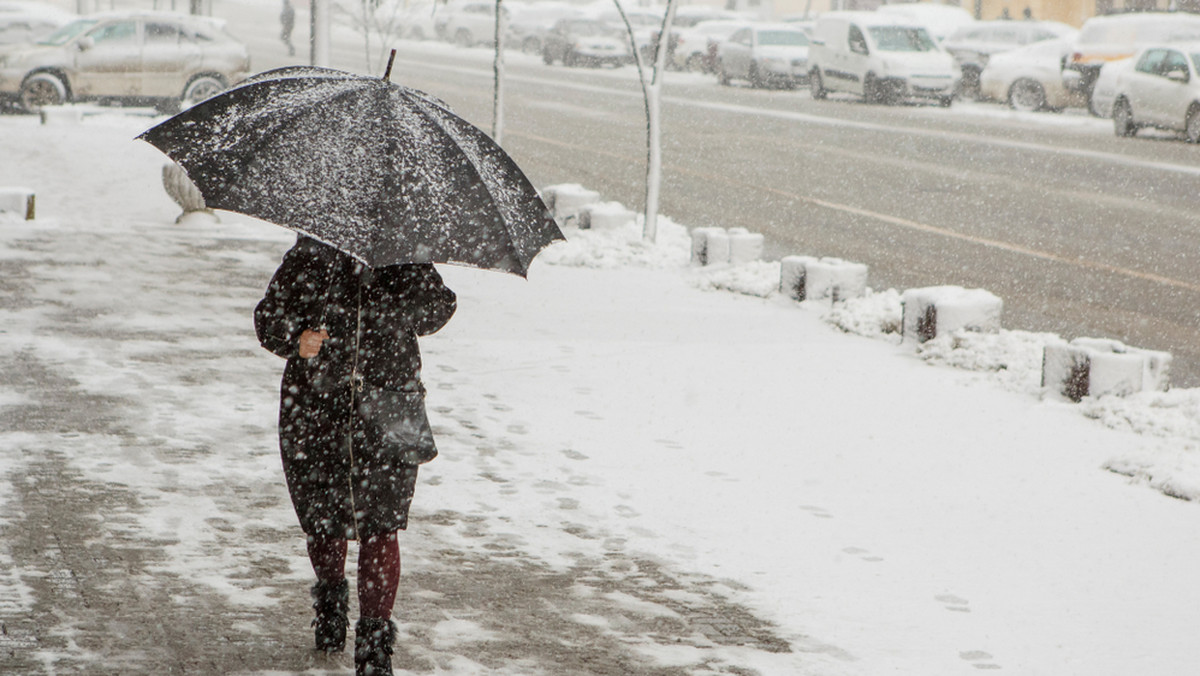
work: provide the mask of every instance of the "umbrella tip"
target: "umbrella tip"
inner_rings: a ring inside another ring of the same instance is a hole
[[[396,54],[396,49],[391,49],[385,72],[382,78],[385,82],[390,81],[390,76]]]

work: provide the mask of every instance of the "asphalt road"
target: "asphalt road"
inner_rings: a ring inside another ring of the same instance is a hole
[[[1118,139],[1107,126],[1074,112],[1028,116],[989,114],[986,105],[968,104],[975,114],[929,106],[869,106],[849,97],[814,102],[805,91],[768,91],[718,86],[713,78],[668,73],[664,88],[664,168],[660,212],[687,226],[740,226],[765,235],[768,259],[793,254],[834,256],[869,264],[872,287],[900,289],[948,284],[988,289],[1003,298],[1006,328],[1119,339],[1132,346],[1173,352],[1172,382],[1177,386],[1200,386],[1200,219],[1197,215],[1200,149],[1169,137]],[[570,69],[515,55],[506,59],[504,144],[537,186],[566,182],[579,183],[636,210],[643,209],[645,190],[645,112],[633,69]],[[492,128],[492,61],[488,49],[450,50],[440,44],[433,55],[419,43],[402,43],[392,79],[439,96],[479,127]],[[287,62],[274,32],[239,32],[254,48],[256,69]],[[368,73],[361,40],[340,32],[334,40],[333,66]],[[308,36],[301,21],[295,37],[301,45]]]

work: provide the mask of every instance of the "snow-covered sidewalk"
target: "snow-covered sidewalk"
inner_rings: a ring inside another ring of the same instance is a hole
[[[543,254],[527,279],[445,266],[461,307],[447,329],[423,341],[429,402],[442,456],[423,468],[405,551],[397,668],[449,674],[712,673],[943,675],[997,668],[1020,674],[1111,676],[1193,671],[1192,630],[1200,621],[1198,506],[1165,496],[1148,483],[1195,495],[1196,396],[1188,391],[1074,405],[1041,393],[1035,384],[1037,337],[1014,332],[917,349],[875,329],[896,311],[892,292],[840,309],[722,290],[769,290],[772,265],[706,272],[689,267],[685,230],[666,221],[657,247],[638,242],[636,227],[610,234],[570,232],[571,241]],[[0,622],[17,629],[1,640],[12,664],[35,673],[148,673],[140,656],[168,648],[85,617],[86,606],[132,586],[170,617],[220,623],[233,672],[343,673],[345,662],[288,661],[307,650],[307,560],[282,483],[273,433],[280,362],[254,341],[249,313],[292,236],[282,229],[231,215],[173,223],[178,210],[160,187],[163,156],[132,138],[150,121],[102,115],[75,127],[42,127],[30,118],[0,118],[0,185],[28,186],[38,192],[38,221],[0,221],[0,359],[0,582]],[[145,545],[155,554],[96,564],[100,589],[62,560],[70,553],[25,544],[59,519],[95,540]],[[38,484],[52,476],[106,496],[71,514],[37,516]]]

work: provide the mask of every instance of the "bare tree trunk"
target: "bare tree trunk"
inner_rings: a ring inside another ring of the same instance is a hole
[[[331,63],[330,48],[330,15],[329,6],[330,0],[312,0],[310,24],[311,28],[311,38],[310,45],[311,49],[310,64],[314,66],[329,67]]]
[[[504,39],[506,30],[502,0],[496,0],[494,42],[495,46],[494,69],[493,124],[492,136],[497,145],[502,145],[504,122],[503,110],[504,106]]]
[[[667,7],[659,37],[656,50],[653,79],[647,91],[648,133],[648,150],[646,206],[643,238],[652,242],[656,240],[657,228],[658,206],[662,175],[661,162],[661,96],[662,80],[666,70],[666,58],[669,51],[672,24],[678,0],[668,0]]]

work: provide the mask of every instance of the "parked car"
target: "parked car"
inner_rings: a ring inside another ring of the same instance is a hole
[[[1091,96],[1084,102],[1091,115],[1110,120],[1112,116],[1112,106],[1116,99],[1118,81],[1123,71],[1132,67],[1135,62],[1133,57],[1103,63],[1093,85]]]
[[[462,3],[450,3],[435,21],[435,28],[442,38],[462,47],[469,47],[478,45],[491,46],[495,44],[496,21],[496,2],[474,1]],[[513,8],[511,4],[502,4],[501,9],[507,21],[512,16]]]
[[[1065,65],[1064,78],[1067,87],[1081,92],[1089,99],[1089,110],[1095,111],[1090,101],[1101,68],[1105,63],[1131,57],[1143,45],[1200,41],[1200,15],[1178,12],[1143,12],[1092,17],[1084,23],[1077,39],[1076,47]]]
[[[710,73],[716,73],[718,44],[727,40],[738,30],[749,25],[745,20],[712,20],[701,22],[690,28],[686,28],[675,31],[674,47],[672,54],[675,66],[682,69]]]
[[[64,19],[56,15],[43,14],[39,13],[34,14],[19,12],[0,12],[0,45],[25,44],[36,42],[47,36],[78,17],[72,15],[68,18]]]
[[[718,79],[721,84],[728,85],[733,79],[745,80],[755,87],[775,85],[791,88],[806,78],[808,71],[809,37],[804,31],[785,23],[752,24],[739,30],[718,46]]]
[[[566,66],[586,65],[591,66],[609,65],[618,66],[632,62],[632,54],[628,39],[628,35],[596,19],[582,18],[560,19],[546,36],[542,54],[543,61],[548,65],[560,60]]]
[[[627,8],[625,12],[625,18],[630,23],[628,27],[618,11],[611,9],[605,9],[588,15],[618,30],[628,37],[628,29],[632,26],[634,39],[638,51],[647,62],[653,58],[653,48],[656,43],[657,33],[661,28],[663,20],[662,11],[648,8]]]
[[[1067,38],[1046,40],[991,56],[979,77],[979,92],[981,98],[1004,102],[1014,109],[1022,111],[1061,110],[1068,107],[1086,105],[1086,100],[1081,93],[1067,89],[1063,82],[1062,72],[1064,60],[1074,48],[1074,40]]]
[[[956,59],[961,72],[961,89],[964,94],[974,96],[979,94],[979,76],[988,63],[991,56],[1037,42],[1059,38],[1073,37],[1079,32],[1069,25],[1052,21],[1025,21],[997,20],[976,22],[964,25],[953,32],[942,43],[942,47]]]
[[[564,18],[583,16],[583,11],[575,5],[563,2],[538,2],[525,6],[513,14],[508,24],[507,40],[509,45],[531,54],[541,54],[546,34],[552,29],[557,21]]]
[[[1122,69],[1117,77],[1115,99],[1111,109],[1115,133],[1119,136],[1132,136],[1141,128],[1149,127],[1182,132],[1190,143],[1200,143],[1200,42],[1191,44],[1157,45],[1144,48],[1132,59],[1132,67]]]
[[[119,12],[93,15],[74,21],[37,43],[11,47],[0,51],[0,96],[17,98],[24,109],[32,112],[44,106],[84,100],[115,100],[153,103],[165,109],[177,108],[181,101],[200,101],[245,78],[250,68],[247,47],[227,32],[222,21],[197,16],[152,12]]]
[[[813,98],[822,99],[829,92],[846,92],[859,95],[868,101],[892,102],[911,97],[934,99],[944,106],[950,106],[959,81],[959,72],[953,58],[939,47],[923,26],[898,21],[878,12],[827,12],[817,19],[809,55],[810,69],[809,83]]]
[[[973,24],[975,20],[971,13],[961,7],[931,2],[904,2],[895,4],[886,4],[879,7],[876,12],[894,22],[922,26],[934,40],[940,43],[956,30],[963,26]]]

